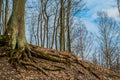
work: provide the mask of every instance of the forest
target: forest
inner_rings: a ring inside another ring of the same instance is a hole
[[[26,79],[29,80],[90,80],[120,80],[120,0],[112,0],[115,4],[110,3],[115,8],[116,12],[113,11],[110,13],[103,9],[98,10],[92,17],[88,16],[92,8],[89,8],[87,1],[90,2],[89,0],[0,0],[0,61],[3,60],[3,61],[7,60],[6,64],[9,64],[9,66],[18,71],[32,69],[32,72],[36,70],[41,72],[40,75],[43,77],[38,79],[36,78]],[[86,22],[94,16],[94,20],[90,22],[95,24],[91,25]],[[2,66],[0,66],[0,75],[4,72]],[[57,77],[53,76],[55,71],[60,73],[56,73]],[[95,0],[91,0],[93,3],[91,4],[98,5],[94,3]],[[8,78],[4,78],[0,77],[2,79],[9,79],[9,75]],[[113,17],[113,12],[117,17]],[[58,78],[58,74],[63,78]],[[40,74],[38,73],[34,72],[32,74]],[[26,80],[24,77],[20,79]],[[65,75],[64,70],[67,74],[69,75]],[[87,18],[86,17],[87,12],[88,13]],[[6,62],[0,62],[1,64]],[[48,75],[50,71],[51,75]],[[46,76],[50,76],[47,79]],[[69,76],[68,79],[65,77]],[[61,75],[64,74],[64,76]],[[79,77],[84,76],[85,77]],[[106,0],[101,0],[104,1]],[[20,76],[18,79],[19,80]]]

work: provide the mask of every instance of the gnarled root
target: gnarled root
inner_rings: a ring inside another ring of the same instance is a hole
[[[42,52],[38,51],[33,48],[28,48],[26,47],[25,49],[17,50],[12,50],[11,53],[9,61],[13,66],[14,67],[17,69],[18,66],[22,66],[27,69],[28,67],[29,66],[35,68],[43,73],[48,76],[47,70],[48,71],[58,71],[64,69],[66,69],[60,65],[50,64],[48,64],[46,65],[50,67],[47,67],[43,65],[38,65],[40,61],[39,59],[42,59],[46,61],[50,61],[56,63],[61,63],[66,64],[70,63],[70,62],[63,58],[57,57],[55,57],[49,54],[45,54]]]
[[[9,61],[10,65],[11,63],[13,67],[17,69],[19,65],[21,68],[21,66],[25,68],[26,70],[28,67],[32,67],[40,71],[46,75],[49,75],[47,74],[47,70],[50,71],[58,71],[62,69],[66,69],[64,67],[60,65],[56,65],[56,64],[57,63],[68,64],[70,64],[70,62],[68,58],[67,60],[65,56],[65,58],[63,57],[58,56],[60,55],[46,54],[44,52],[37,50],[31,45],[29,45],[27,44],[24,49],[12,49],[6,45],[10,44],[8,43],[9,41],[8,36],[6,36],[2,35],[1,37],[0,35],[0,57],[6,56],[10,57]],[[42,63],[45,65],[38,65],[40,61],[41,60],[45,60],[46,62]],[[55,63],[53,64],[48,64],[48,62]],[[47,65],[46,63],[47,61]]]

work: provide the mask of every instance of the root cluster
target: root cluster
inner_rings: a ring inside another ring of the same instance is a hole
[[[13,67],[17,69],[18,66],[22,67],[26,69],[28,69],[30,67],[35,68],[39,71],[40,71],[46,75],[48,75],[47,71],[49,70],[50,71],[58,71],[62,69],[65,69],[65,67],[60,65],[56,65],[57,62],[58,63],[62,63],[68,65],[69,65],[71,61],[70,62],[69,57],[68,55],[61,54],[59,53],[60,52],[54,53],[54,51],[50,53],[45,53],[39,50],[36,50],[36,47],[31,45],[29,45],[23,49],[17,49],[13,50],[8,47],[5,46],[1,47],[0,46],[0,51],[3,52],[4,52],[4,54],[2,53],[1,52],[0,56],[6,56],[10,57],[9,59],[9,63],[12,64]],[[40,59],[50,62],[56,63],[55,64],[49,64],[49,62],[46,66],[44,65],[38,65],[38,64],[40,61]]]

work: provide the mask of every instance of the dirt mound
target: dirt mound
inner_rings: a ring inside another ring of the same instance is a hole
[[[18,66],[17,68],[13,67],[12,66],[8,61],[9,61],[9,57],[5,56],[4,57],[0,57],[0,80],[120,80],[120,75],[113,72],[109,70],[98,65],[96,65],[86,61],[84,61],[70,53],[65,52],[61,52],[51,49],[39,48],[41,47],[33,46],[34,50],[41,52],[41,53],[49,55],[55,58],[60,60],[60,62],[52,60],[53,61],[46,60],[45,57],[43,58],[36,59],[36,62],[38,66],[42,67],[42,68],[44,72],[40,71],[36,68],[29,66],[28,67]],[[3,52],[0,52],[0,54],[3,54]]]

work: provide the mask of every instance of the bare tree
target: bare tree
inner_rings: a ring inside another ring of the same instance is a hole
[[[73,51],[76,55],[81,56],[82,59],[87,59],[87,57],[88,57],[91,52],[92,54],[92,49],[94,45],[93,41],[94,39],[94,35],[93,37],[92,33],[88,32],[85,26],[85,25],[82,24],[82,26],[80,22],[79,24],[78,22],[77,27],[75,31],[73,39],[74,38],[75,38],[75,42],[73,42],[72,46],[73,44],[72,48],[73,46]]]
[[[37,21],[34,27],[34,32],[32,32],[31,36],[34,35],[33,40],[32,40],[32,36],[30,40],[35,42],[37,43],[34,43],[42,47],[53,48],[57,48],[55,49],[66,51],[64,50],[71,52],[71,25],[73,14],[76,15],[76,13],[81,12],[83,9],[83,0],[74,1],[72,0],[56,0],[58,1],[54,0],[39,0],[38,3],[40,5],[37,5],[38,7],[37,11],[33,11],[35,12],[30,14],[33,15],[37,15],[37,17],[35,17],[35,21],[36,19]],[[29,6],[30,9],[35,9],[34,6]],[[33,16],[31,20],[34,19]],[[33,27],[30,28],[33,29]],[[33,25],[32,23],[31,26]]]
[[[36,27],[36,18],[34,14],[33,12],[33,15],[30,21],[32,21],[29,23],[32,23],[28,25],[30,26],[29,29],[30,33],[29,31],[30,34],[30,44],[34,44],[38,45],[39,43],[38,42],[37,31],[35,25]]]
[[[112,67],[112,63],[113,64],[116,58],[116,56],[119,56],[116,54],[120,53],[117,51],[119,51],[117,47],[118,47],[119,43],[119,36],[120,38],[119,33],[119,29],[120,29],[117,24],[117,22],[113,19],[107,16],[108,15],[104,12],[100,12],[99,14],[98,12],[98,17],[99,21],[98,22],[99,26],[98,24],[99,33],[98,37],[99,47],[100,50],[99,50],[102,57],[101,56],[102,60],[101,58],[102,62],[101,60],[102,63],[101,64],[109,69],[113,68]]]
[[[59,18],[58,13],[59,13],[59,2],[58,1],[55,1],[56,4],[56,6],[54,7],[54,10],[55,12],[54,12],[55,14],[54,14],[54,24],[53,25],[54,26],[53,33],[52,33],[52,43],[51,43],[51,48],[53,48],[53,46],[55,42],[55,38],[57,38],[57,34],[56,34],[56,37],[55,37],[55,33],[57,33],[57,29],[59,25],[57,25],[59,20],[58,19]],[[55,45],[56,45],[56,47],[57,47],[57,41]],[[57,48],[56,49],[57,49]]]

